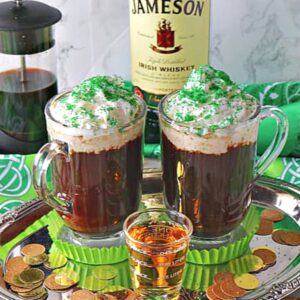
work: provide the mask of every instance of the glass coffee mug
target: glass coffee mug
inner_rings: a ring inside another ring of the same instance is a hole
[[[239,226],[251,203],[251,189],[256,178],[262,174],[278,156],[283,148],[287,137],[288,127],[287,119],[280,109],[270,106],[261,107],[257,104],[256,112],[248,120],[226,128],[220,129],[201,136],[197,135],[199,129],[170,119],[165,112],[165,103],[177,95],[177,91],[165,97],[161,102],[159,106],[160,123],[162,135],[162,155],[164,195],[167,207],[177,210],[185,214],[191,219],[194,228],[193,237],[197,239],[215,242],[228,240],[232,232]],[[275,118],[277,125],[277,130],[273,141],[264,154],[256,162],[256,146],[259,122],[268,117]]]
[[[55,118],[51,113],[50,106],[55,102],[66,96],[68,92],[55,97],[47,103],[45,110],[47,129],[50,141],[42,147],[35,158],[33,170],[33,183],[38,196],[58,212],[68,227],[78,234],[93,238],[106,237],[122,231],[123,222],[127,216],[138,209],[141,194],[142,172],[142,156],[143,134],[146,112],[146,106],[143,100],[136,97],[138,108],[137,116],[132,122],[120,127],[101,129],[96,134],[93,130],[72,128],[57,122]],[[51,169],[51,181],[47,176],[47,169]]]

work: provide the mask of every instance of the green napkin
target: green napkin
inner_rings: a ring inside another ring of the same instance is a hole
[[[300,156],[300,82],[277,82],[275,83],[252,84],[246,85],[240,85],[243,89],[258,99],[262,105],[272,105],[280,107],[285,113],[289,121],[289,132],[287,142],[280,156],[286,156],[290,155],[298,157]],[[267,119],[262,122],[260,126],[258,144],[258,154],[262,154],[268,146],[272,140],[276,129],[275,121],[271,119]]]
[[[300,102],[300,81],[296,82],[289,81],[285,82],[266,83],[256,84],[244,84],[239,86],[259,100],[261,104],[266,105],[284,106],[285,105],[297,102]]]
[[[287,141],[283,150],[280,155],[283,156],[290,156],[300,157],[300,102],[296,102],[286,105],[280,107],[286,115],[288,119],[289,123],[289,131]],[[259,130],[259,133],[257,147],[258,154],[262,154],[270,144],[272,142],[276,129],[276,120],[269,118],[261,122]]]
[[[29,155],[25,156],[21,155],[0,155],[0,214],[4,213],[9,210],[21,204],[25,201],[29,201],[36,197],[32,182],[31,170],[34,158],[35,155]]]

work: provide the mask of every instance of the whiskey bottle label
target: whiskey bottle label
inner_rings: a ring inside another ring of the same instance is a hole
[[[150,107],[156,107],[161,97],[173,91],[181,88],[193,68],[197,68],[201,64],[208,63],[209,39],[210,1],[206,0],[202,1],[198,0],[130,0],[130,21],[132,72],[132,81],[137,90],[137,94],[141,93],[146,94],[146,101]]]

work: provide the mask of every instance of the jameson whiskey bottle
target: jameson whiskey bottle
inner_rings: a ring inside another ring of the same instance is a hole
[[[197,68],[201,64],[208,63],[209,37],[210,0],[130,0],[130,24],[131,46],[132,74],[132,79],[135,93],[146,101],[148,108],[148,112],[145,137],[147,143],[155,143],[159,142],[159,129],[157,111],[157,107],[161,98],[167,94],[173,91],[181,88],[193,68]]]

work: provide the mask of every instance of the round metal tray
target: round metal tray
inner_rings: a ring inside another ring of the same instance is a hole
[[[257,275],[262,285],[259,288],[240,299],[248,300],[251,299],[284,299],[286,296],[297,293],[300,289],[300,247],[292,247],[275,244],[269,236],[265,237],[256,235],[251,243],[251,247],[267,245],[275,249],[278,254],[278,259],[276,265]],[[264,207],[273,207],[282,210],[300,229],[300,190],[296,187],[279,180],[263,177],[256,182],[253,192],[252,200],[254,205]],[[36,220],[51,210],[51,209],[38,199],[24,204],[16,209],[0,216],[0,246],[11,240]],[[143,189],[143,200],[158,203],[162,198],[161,193],[162,189],[161,174],[158,170],[152,170],[148,169],[144,174]],[[22,241],[11,250],[8,257],[20,254],[20,249],[23,244],[38,242],[46,244],[49,249],[52,242],[49,236],[46,227],[42,229]],[[203,292],[199,291],[199,287],[195,283],[194,287],[198,292],[189,290],[185,290],[182,299],[206,299]],[[0,299],[20,299],[16,295],[11,293],[7,290],[0,273]],[[71,292],[61,293],[50,292],[48,299],[54,300],[67,299]],[[191,265],[197,275],[204,271],[197,272],[197,268],[206,268],[202,266]],[[4,271],[5,262],[2,262]],[[300,299],[296,295],[294,299]]]

